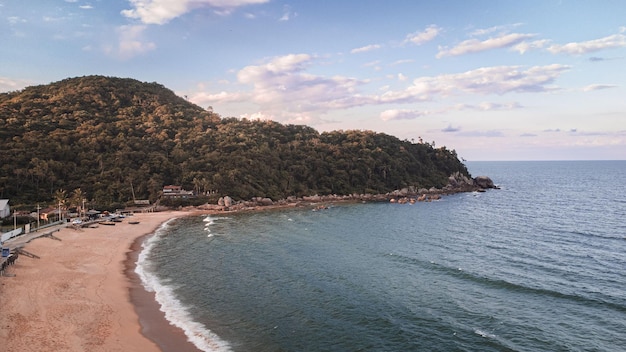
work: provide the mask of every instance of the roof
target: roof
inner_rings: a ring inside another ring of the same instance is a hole
[[[3,209],[7,207],[8,205],[9,199],[0,199],[0,209]]]

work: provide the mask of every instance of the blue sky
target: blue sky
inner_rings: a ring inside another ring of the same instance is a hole
[[[626,1],[508,0],[473,1],[369,0],[351,1],[203,0],[0,0],[0,92],[18,90],[30,85],[45,84],[70,77],[98,74],[160,83],[204,108],[212,107],[220,116],[271,119],[284,123],[307,124],[321,131],[359,129],[388,133],[403,139],[429,141],[456,150],[459,156],[469,160],[626,159]]]

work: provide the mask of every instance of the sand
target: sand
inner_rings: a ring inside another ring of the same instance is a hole
[[[0,351],[158,351],[171,349],[162,345],[164,340],[180,350],[191,351],[195,348],[189,344],[181,331],[168,325],[154,300],[154,295],[141,290],[137,280],[127,266],[134,264],[130,250],[131,246],[137,249],[137,239],[152,232],[170,218],[190,215],[183,212],[160,212],[135,215],[130,219],[140,224],[129,224],[127,219],[113,226],[101,225],[97,228],[87,228],[79,230],[64,228],[53,234],[62,241],[49,238],[39,238],[27,244],[25,250],[38,255],[40,259],[21,256],[7,272],[15,277],[0,277]],[[159,336],[162,341],[158,344],[154,342],[154,336]]]

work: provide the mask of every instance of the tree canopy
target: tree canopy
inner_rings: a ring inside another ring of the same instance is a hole
[[[235,198],[267,197],[281,199],[291,196],[367,193],[383,193],[411,186],[421,188],[440,187],[446,184],[449,175],[457,171],[469,176],[467,169],[458,159],[455,151],[421,142],[415,143],[385,134],[359,130],[337,131],[320,133],[311,127],[273,122],[221,117],[216,113],[193,104],[158,83],[146,83],[131,79],[97,76],[85,76],[27,88],[20,91],[0,94],[0,198],[11,198],[14,204],[33,204],[37,202],[50,202],[58,196],[59,190],[76,190],[92,204],[104,205],[126,202],[134,198],[156,200],[165,185],[174,184],[199,193],[210,192]]]

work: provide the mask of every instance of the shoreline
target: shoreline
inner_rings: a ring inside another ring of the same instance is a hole
[[[103,226],[78,230],[64,226],[55,234],[61,241],[43,238],[26,244],[28,251],[40,255],[41,259],[19,258],[11,268],[17,277],[0,277],[0,326],[0,345],[11,350],[31,351],[52,350],[79,351],[125,351],[130,350],[176,352],[201,352],[189,339],[183,330],[168,321],[154,293],[145,289],[136,271],[136,263],[144,242],[170,219],[198,215],[213,215],[243,212],[258,212],[294,208],[313,208],[321,203],[332,204],[367,202],[365,200],[326,198],[321,197],[302,203],[286,203],[261,206],[235,206],[228,210],[211,208],[193,207],[149,213],[136,213],[132,218],[140,223],[135,225],[128,224],[128,219],[117,226]],[[71,324],[63,324],[65,319]]]
[[[32,351],[54,350],[75,351],[173,351],[194,352],[199,351],[187,338],[182,330],[168,323],[153,293],[145,291],[134,269],[143,241],[169,219],[191,215],[201,212],[185,211],[169,211],[156,213],[136,214],[132,218],[140,223],[130,225],[127,220],[114,226],[103,226],[78,230],[62,226],[55,235],[59,240],[43,238],[28,243],[24,248],[37,255],[39,259],[21,256],[9,270],[10,276],[0,277],[0,345],[9,350]]]
[[[154,235],[154,231],[151,233],[142,235],[136,238],[132,244],[124,262],[124,274],[129,280],[129,298],[138,316],[141,329],[141,334],[157,344],[162,352],[202,352],[189,341],[183,330],[173,325],[167,320],[163,311],[153,292],[147,291],[143,285],[139,276],[135,271],[137,262],[139,255],[143,248],[143,242]]]

